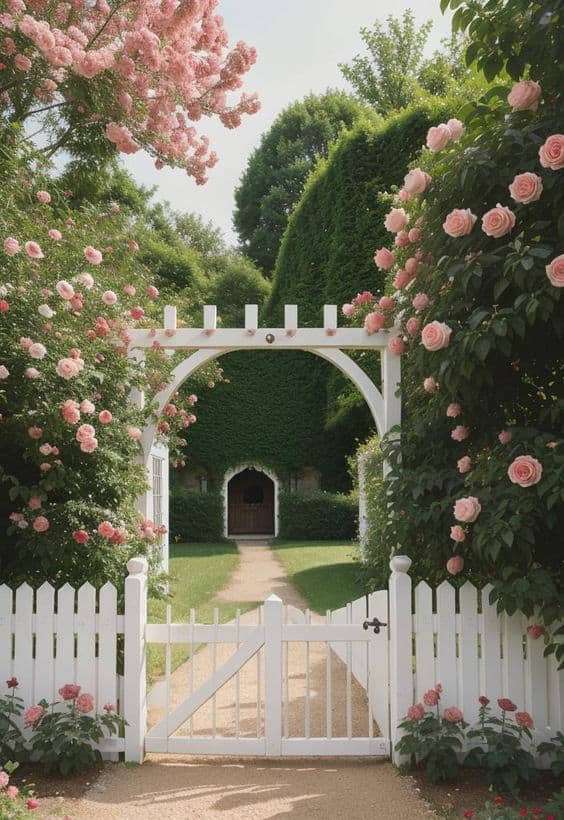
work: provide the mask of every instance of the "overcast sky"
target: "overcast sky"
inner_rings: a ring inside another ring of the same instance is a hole
[[[384,21],[391,13],[399,18],[405,9],[411,8],[420,22],[431,18],[435,22],[427,51],[432,52],[450,32],[449,21],[440,14],[438,0],[331,0],[220,0],[218,10],[223,16],[231,44],[241,39],[258,49],[258,61],[245,79],[244,90],[258,92],[263,107],[258,114],[244,118],[241,127],[231,131],[210,120],[204,119],[197,124],[201,133],[208,135],[220,159],[205,186],[198,186],[180,170],[155,170],[152,159],[141,152],[124,160],[137,181],[147,185],[158,185],[157,199],[169,201],[176,210],[197,212],[220,227],[228,241],[235,243],[236,238],[232,228],[233,192],[245,168],[248,156],[283,108],[311,92],[320,93],[329,88],[349,89],[338,68],[338,62],[349,62],[361,49],[359,31],[362,26],[371,26],[376,19]]]

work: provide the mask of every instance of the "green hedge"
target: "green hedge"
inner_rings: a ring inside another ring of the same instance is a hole
[[[356,537],[358,526],[358,500],[353,496],[320,492],[309,493],[295,492],[281,492],[279,496],[279,537],[287,539],[306,538],[312,540],[328,540],[343,539],[350,540]]]
[[[179,487],[174,487],[170,499],[170,541],[193,542],[216,542],[223,540],[223,499],[219,493],[204,493]]]

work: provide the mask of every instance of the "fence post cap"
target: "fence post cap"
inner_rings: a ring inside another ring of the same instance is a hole
[[[274,593],[272,593],[265,599],[265,603],[282,603],[282,599]]]
[[[392,572],[403,573],[408,573],[412,563],[412,559],[405,555],[397,555],[392,557],[389,563],[390,568]]]
[[[148,564],[147,560],[143,557],[132,557],[127,563],[127,567],[129,575],[138,575],[147,574],[148,568]]]

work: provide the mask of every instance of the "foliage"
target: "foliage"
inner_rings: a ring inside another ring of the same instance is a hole
[[[402,754],[408,756],[412,766],[424,766],[425,775],[429,781],[434,783],[456,777],[459,769],[457,754],[462,748],[463,730],[466,725],[462,718],[462,713],[453,714],[453,708],[444,710],[443,715],[440,714],[440,701],[441,687],[439,683],[435,688],[425,694],[425,703],[434,708],[425,710],[421,703],[410,708],[408,715],[399,725],[402,735],[394,748]],[[448,716],[453,715],[455,720]]]
[[[389,576],[389,552],[382,548],[380,537],[381,530],[385,525],[387,514],[387,504],[384,492],[383,471],[383,457],[380,447],[380,438],[375,435],[357,449],[356,453],[349,458],[349,468],[353,477],[354,488],[359,488],[359,479],[358,472],[362,469],[364,477],[364,489],[366,508],[366,530],[362,545],[363,553],[363,566],[367,575],[368,586],[374,590],[383,589],[387,587]]]
[[[357,544],[353,542],[330,541],[326,540],[314,541],[306,540],[288,541],[278,538],[271,541],[271,547],[293,586],[298,590],[309,608],[316,612],[324,615],[328,609],[335,610],[360,597],[363,591],[359,579],[360,564]]]
[[[319,158],[327,156],[330,145],[343,130],[349,128],[362,117],[374,118],[372,112],[352,97],[340,91],[329,91],[321,96],[310,95],[303,100],[290,105],[279,115],[270,129],[262,138],[259,146],[252,153],[235,194],[234,224],[243,250],[262,270],[266,277],[271,277],[282,236],[290,214],[300,197],[307,177]]]
[[[469,73],[460,60],[456,41],[451,41],[448,53],[436,52],[430,60],[423,60],[423,53],[433,25],[431,19],[419,26],[411,10],[407,9],[400,20],[392,15],[387,18],[387,28],[378,19],[371,28],[363,27],[360,31],[362,41],[368,54],[355,56],[350,64],[339,64],[341,72],[360,98],[385,117],[406,107],[424,96],[425,90],[441,97],[452,91],[454,81],[461,83]]]
[[[551,770],[555,776],[560,776],[564,771],[564,732],[558,731],[555,737],[551,738],[550,741],[539,744],[538,749],[539,754],[551,757],[550,766]]]
[[[5,174],[0,232],[3,243],[0,328],[0,363],[3,367],[0,391],[0,446],[3,454],[0,485],[2,513],[11,521],[0,542],[1,578],[16,585],[26,580],[35,585],[47,580],[57,585],[66,581],[78,586],[86,580],[98,586],[109,580],[121,589],[126,559],[133,553],[152,551],[150,544],[158,544],[158,534],[151,523],[142,521],[134,506],[145,487],[145,472],[139,464],[139,432],[152,414],[152,397],[167,379],[175,360],[168,360],[160,350],[149,351],[144,369],[126,356],[130,326],[146,327],[160,320],[159,293],[139,259],[130,221],[119,209],[90,206],[75,210],[35,157],[5,153],[2,169]],[[180,404],[172,404],[159,424],[160,433],[171,442],[173,458],[176,445],[183,446],[186,425],[196,418]],[[144,390],[147,400],[142,411],[128,399],[131,388]],[[102,522],[108,522],[102,535],[98,529]]]
[[[357,532],[358,501],[356,497],[322,492],[292,492],[282,491],[279,495],[279,534],[281,538],[288,539],[304,538],[316,540],[323,539],[353,539]]]
[[[532,745],[532,736],[530,728],[534,724],[527,713],[515,712],[515,722],[510,719],[510,714],[516,710],[516,706],[506,699],[497,701],[501,711],[501,719],[493,714],[487,698],[481,697],[480,704],[478,725],[467,732],[467,739],[476,741],[480,744],[473,747],[465,758],[464,765],[484,768],[489,785],[503,792],[513,792],[519,781],[531,782],[536,778],[535,761],[529,749]],[[524,748],[525,738],[529,740],[529,748]]]
[[[6,761],[3,770],[0,766],[0,817],[3,820],[22,820],[33,817],[33,812],[39,807],[40,803],[34,795],[33,789],[27,786],[22,790],[10,783],[10,777],[17,768],[19,764],[16,762]]]
[[[142,148],[155,158],[157,168],[167,165],[182,167],[201,184],[206,181],[206,171],[218,161],[206,137],[199,138],[192,124],[204,115],[216,117],[227,128],[239,126],[242,114],[254,114],[260,106],[255,96],[243,93],[235,104],[230,104],[228,94],[242,86],[242,77],[256,61],[256,50],[239,41],[230,52],[221,17],[215,14],[217,1],[155,6],[150,0],[126,3],[121,0],[93,3],[26,5],[18,0],[7,0],[1,4],[0,32],[3,42],[3,66],[0,90],[0,125],[5,142],[29,120],[49,134],[47,153],[51,155],[63,147],[75,155],[105,157],[114,149],[130,155]]]
[[[503,797],[497,795],[486,802],[483,808],[477,811],[469,809],[464,812],[463,817],[475,820],[509,820],[520,817],[529,816],[536,818],[546,818],[546,820],[557,820],[561,815],[560,813],[564,804],[561,800],[557,805],[557,798],[551,799],[547,804],[541,808],[537,806],[532,808],[530,814],[526,806],[520,806],[512,805],[506,802]]]
[[[560,133],[563,107],[553,63],[564,28],[547,4],[491,1],[484,12],[473,4],[461,4],[455,15],[469,26],[470,42],[466,58],[476,59],[485,52],[484,33],[496,26],[495,52],[516,80],[528,74],[526,64],[516,73],[514,58],[516,31],[522,39],[522,54],[533,63],[531,82],[512,88],[502,80],[476,104],[468,103],[460,113],[467,126],[453,124],[428,135],[433,151],[424,152],[419,161],[431,182],[418,170],[419,195],[404,190],[400,202],[416,235],[405,247],[395,247],[388,289],[394,293],[404,346],[402,436],[383,443],[383,451],[392,468],[384,485],[391,515],[379,534],[383,548],[407,551],[414,560],[413,575],[437,584],[444,576],[444,563],[455,554],[454,572],[464,566],[470,580],[493,582],[498,609],[511,613],[517,609],[549,626],[560,621],[564,603],[560,542],[564,523],[564,456],[562,437],[564,414],[564,385],[562,288],[547,275],[550,265],[563,256],[564,240],[562,169],[541,163],[539,152],[549,136]],[[509,186],[524,173],[537,192],[527,203]],[[564,657],[559,629],[549,639],[548,650]],[[534,476],[529,486],[518,480],[520,465],[530,466]],[[536,44],[542,19],[545,23],[546,47],[544,58]],[[465,500],[465,520],[453,520],[453,504]],[[435,350],[421,343],[422,336],[437,333]],[[477,499],[479,507],[468,517],[468,499]],[[463,229],[460,236],[452,236],[452,227],[458,218]],[[536,97],[522,108],[518,101],[528,92]],[[491,234],[492,220],[503,220],[501,231]],[[417,294],[425,296],[424,304],[412,304]]]
[[[25,756],[25,742],[17,721],[23,711],[23,700],[16,693],[18,682],[14,677],[5,682],[10,693],[0,698],[0,767],[10,760],[22,760]]]
[[[201,542],[216,542],[222,540],[224,531],[223,524],[224,515],[222,498],[220,493],[192,491],[175,484],[170,497],[170,537],[176,541]]]
[[[244,327],[244,310],[246,304],[257,304],[260,310],[263,304],[268,298],[271,287],[270,283],[250,260],[239,254],[234,253],[224,256],[222,270],[216,276],[211,285],[211,302],[217,305],[220,318],[224,327]]]
[[[46,774],[58,771],[65,776],[85,769],[101,761],[102,757],[98,749],[94,747],[103,737],[122,734],[126,723],[111,704],[105,704],[103,713],[88,714],[94,710],[94,701],[91,695],[84,693],[80,694],[80,687],[67,684],[58,691],[67,703],[64,711],[54,711],[54,707],[60,704],[60,700],[50,704],[45,700],[40,701],[38,705],[27,710],[27,725],[34,727],[30,743],[33,755],[37,755]],[[31,713],[34,709],[38,711],[43,710],[36,721]],[[66,692],[72,687],[76,693]]]

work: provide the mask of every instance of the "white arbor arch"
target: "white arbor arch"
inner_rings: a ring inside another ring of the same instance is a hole
[[[130,332],[129,356],[139,362],[144,360],[144,351],[157,344],[168,351],[186,350],[189,354],[173,371],[171,382],[156,397],[159,412],[163,409],[177,389],[203,365],[227,353],[239,350],[255,350],[259,349],[308,351],[329,361],[354,383],[366,401],[381,437],[401,421],[400,378],[400,358],[387,350],[390,338],[398,333],[397,329],[383,330],[370,335],[362,328],[338,327],[336,305],[324,306],[324,324],[322,328],[298,328],[298,306],[286,304],[284,328],[258,328],[258,305],[245,305],[245,328],[217,328],[216,322],[217,314],[216,305],[205,305],[203,328],[178,328],[175,306],[165,306],[163,328],[134,330]],[[381,354],[381,383],[380,387],[345,353],[347,349],[375,350]],[[146,428],[142,436],[143,462],[150,474],[151,460],[154,456],[157,422],[153,421]],[[152,510],[151,488],[140,501],[139,506],[142,512],[149,517]],[[145,398],[134,390],[133,400],[142,405]]]

